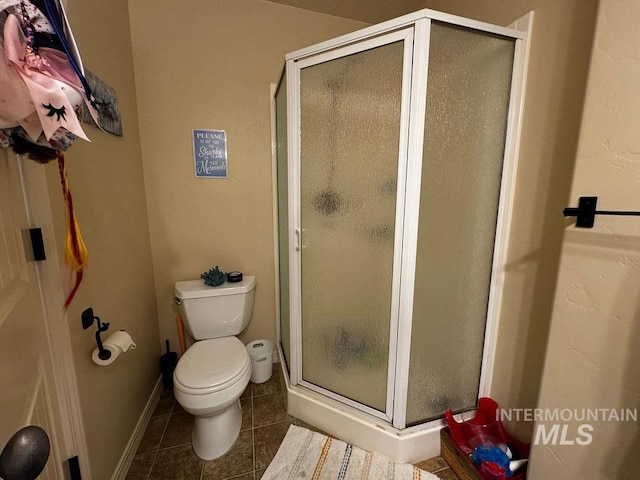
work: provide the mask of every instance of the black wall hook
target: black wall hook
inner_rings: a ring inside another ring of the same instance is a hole
[[[640,211],[596,211],[597,199],[599,197],[591,196],[589,197],[579,197],[579,207],[568,207],[563,210],[563,215],[566,217],[573,216],[577,217],[576,223],[576,227],[589,228],[593,227],[596,215],[607,215],[630,216],[640,216]]]
[[[99,350],[98,356],[101,360],[105,360],[109,359],[111,355],[111,351],[104,349],[101,339],[100,334],[108,329],[110,324],[105,322],[104,323],[100,321],[99,317],[95,316],[94,315],[93,309],[90,307],[81,313],[82,323],[83,329],[87,329],[91,327],[95,319],[97,323],[97,329],[95,335],[97,345]]]

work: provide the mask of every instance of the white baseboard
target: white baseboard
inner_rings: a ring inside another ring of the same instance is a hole
[[[278,353],[277,349],[274,349],[272,353],[272,363],[278,363]]]
[[[125,449],[117,466],[110,480],[124,480],[127,474],[149,422],[161,395],[163,388],[162,376],[160,376],[150,396]]]

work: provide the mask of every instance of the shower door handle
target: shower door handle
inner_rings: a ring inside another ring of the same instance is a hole
[[[296,229],[294,230],[295,234],[295,239],[294,241],[295,251],[299,251],[302,249],[308,247],[304,244],[303,243],[303,239],[304,229]]]

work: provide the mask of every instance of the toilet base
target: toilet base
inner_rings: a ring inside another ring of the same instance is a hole
[[[198,457],[204,460],[213,460],[222,456],[232,448],[238,438],[241,427],[242,419],[242,414],[240,400],[238,399],[229,407],[218,414],[210,417],[194,417],[194,421],[192,433],[192,443],[194,451]]]

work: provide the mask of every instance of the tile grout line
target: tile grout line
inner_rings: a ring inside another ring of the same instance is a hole
[[[159,450],[170,421],[172,412],[176,402],[175,397],[172,406],[168,416],[167,422],[165,425],[157,447],[156,446],[155,451],[154,458],[149,469],[147,476],[147,480],[151,480],[151,473],[158,457]]]
[[[157,449],[154,453],[154,456],[152,461],[150,465],[147,473],[145,477],[145,480],[151,480],[150,476],[154,465],[158,454],[158,450]]]

